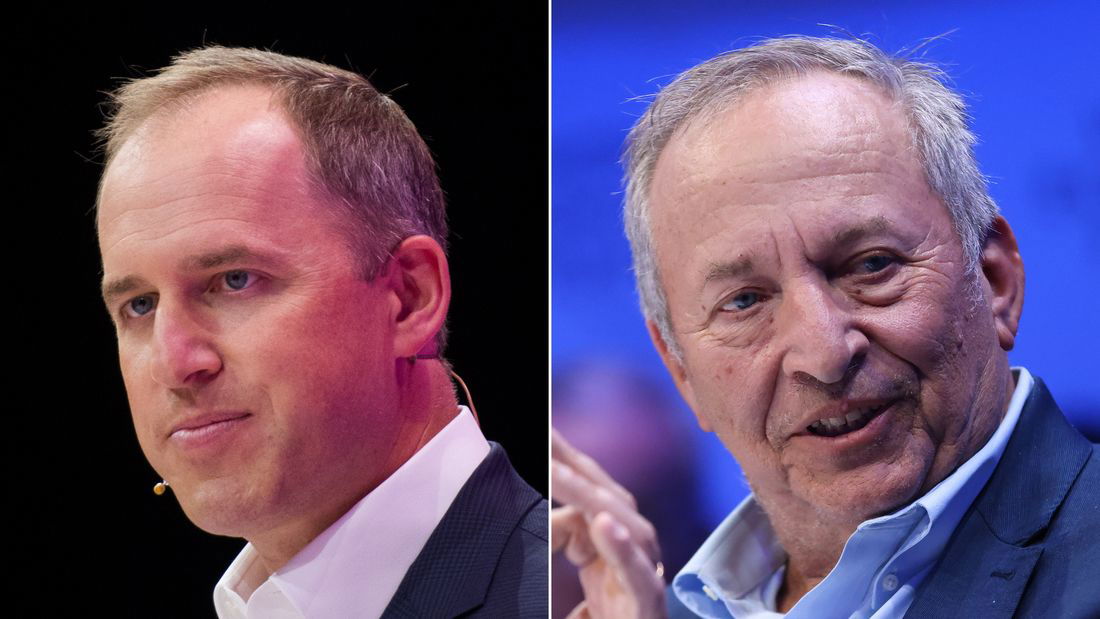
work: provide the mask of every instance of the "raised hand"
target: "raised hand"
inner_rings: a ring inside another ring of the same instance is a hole
[[[570,618],[649,619],[666,617],[663,572],[655,530],[650,522],[639,514],[633,496],[617,483],[590,457],[575,449],[554,429],[552,441],[552,499],[560,505],[551,512],[553,552],[563,551],[568,560],[578,567],[585,600],[570,614]]]

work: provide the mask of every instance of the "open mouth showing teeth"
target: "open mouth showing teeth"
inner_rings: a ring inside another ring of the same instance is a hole
[[[831,418],[819,420],[808,426],[807,430],[812,434],[825,437],[833,437],[856,431],[864,427],[880,413],[887,408],[888,404],[854,410],[842,417]]]

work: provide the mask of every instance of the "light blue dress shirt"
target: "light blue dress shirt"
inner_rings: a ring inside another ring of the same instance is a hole
[[[1017,384],[1004,418],[984,447],[926,494],[897,512],[862,522],[847,541],[839,561],[827,577],[800,599],[786,615],[776,612],[776,597],[783,580],[786,557],[764,512],[751,494],[714,531],[673,580],[673,591],[683,603],[701,617],[718,619],[813,618],[889,619],[902,617],[913,602],[915,590],[937,561],[959,521],[992,474],[1013,431],[1034,380],[1025,368],[1014,368]]]

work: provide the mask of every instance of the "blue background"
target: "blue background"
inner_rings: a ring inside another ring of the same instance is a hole
[[[679,402],[645,331],[634,290],[628,245],[621,230],[620,157],[623,137],[645,105],[631,98],[654,93],[676,74],[723,51],[747,45],[761,38],[789,34],[827,36],[837,32],[818,23],[832,24],[871,40],[890,53],[912,47],[925,38],[957,30],[929,47],[925,57],[945,67],[968,102],[980,142],[976,152],[983,172],[991,178],[991,193],[1016,232],[1027,273],[1025,309],[1012,362],[1044,378],[1068,417],[1094,438],[1100,433],[1100,394],[1095,371],[1100,339],[1097,314],[1100,307],[1100,57],[1100,12],[1098,3],[925,2],[909,4],[858,2],[584,2],[558,0],[552,9],[552,360],[555,376],[585,364],[611,364],[642,376],[670,393],[670,402]],[[731,459],[715,438],[691,430],[704,520],[716,523],[747,492]],[[682,403],[672,406],[684,424],[694,425],[693,417]]]

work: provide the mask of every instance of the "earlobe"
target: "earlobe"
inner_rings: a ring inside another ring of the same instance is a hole
[[[695,415],[701,429],[707,432],[713,431],[709,423],[698,411],[694,391],[682,362],[677,356],[673,354],[656,324],[651,320],[646,320],[646,326],[652,341],[681,395]]]
[[[433,239],[424,235],[414,235],[402,241],[394,251],[391,260],[390,284],[398,300],[398,305],[394,320],[394,353],[397,358],[436,353],[434,341],[436,335],[443,326],[449,305],[450,295],[449,271],[445,255],[440,245]]]
[[[1025,280],[1024,267],[1013,231],[1006,220],[999,216],[993,221],[993,226],[982,252],[982,270],[991,292],[990,307],[1000,347],[1007,351],[1013,349],[1023,305]]]

